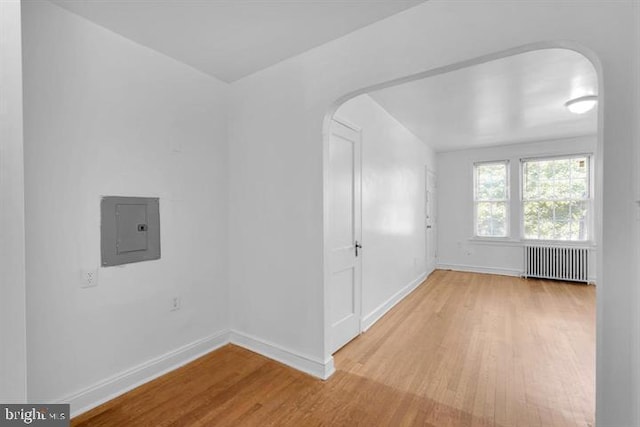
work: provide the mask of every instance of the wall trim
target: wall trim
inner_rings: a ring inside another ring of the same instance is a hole
[[[207,337],[203,338],[140,364],[96,383],[77,392],[57,400],[55,403],[69,403],[71,407],[71,418],[75,417],[109,401],[129,391],[168,373],[228,344],[234,344],[286,365],[292,368],[323,380],[327,379],[335,372],[334,359],[330,357],[323,361],[293,351],[248,334],[233,330],[224,330]]]
[[[232,330],[230,334],[230,342],[244,348],[303,372],[320,379],[326,380],[335,372],[334,361],[333,357],[329,357],[323,361],[310,356],[301,354],[281,346],[243,332]]]
[[[129,391],[168,373],[228,344],[234,344],[322,380],[328,379],[335,371],[334,360],[332,356],[323,361],[310,356],[301,354],[268,341],[236,330],[224,330],[210,336],[198,340],[145,362],[99,382],[80,391],[58,400],[54,403],[69,403],[71,407],[71,418],[75,417],[109,401]],[[518,276],[522,275],[518,270],[450,264],[437,264],[435,269],[421,274],[362,319],[362,332],[366,331],[385,315],[388,311],[405,298],[424,282],[431,273],[436,269]]]
[[[523,273],[520,269],[514,269],[494,267],[484,267],[468,265],[458,264],[445,264],[439,263],[436,265],[436,269],[445,270],[450,270],[466,272],[470,272],[501,275],[521,277]]]
[[[336,114],[333,116],[333,120],[349,128],[350,128],[356,132],[362,132],[362,127],[359,126],[352,122],[351,122],[344,118]]]
[[[406,285],[381,304],[370,313],[363,317],[361,322],[362,328],[362,332],[365,332],[379,320],[392,308],[417,288],[429,275],[433,270],[423,273]]]
[[[119,396],[137,387],[172,371],[229,343],[230,330],[224,330],[210,336],[198,340],[145,362],[99,382],[80,391],[60,399],[56,403],[71,403],[71,417],[75,417]]]
[[[486,274],[502,275],[516,277],[522,277],[523,273],[522,271],[515,269],[488,267],[482,267],[465,265],[455,264],[437,264],[436,269],[443,270],[448,270]],[[588,285],[597,285],[596,276],[588,275]]]

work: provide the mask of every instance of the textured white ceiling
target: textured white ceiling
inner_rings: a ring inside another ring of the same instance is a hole
[[[424,0],[146,0],[50,0],[62,7],[143,45],[163,53],[224,81],[231,82],[377,21],[423,2]]]
[[[597,109],[582,115],[571,114],[564,105],[567,100],[587,94],[597,94],[597,74],[591,63],[579,53],[563,49],[545,49],[516,55],[370,93],[373,99],[416,135],[438,151],[445,151],[495,145],[569,137],[596,133],[597,123]]]

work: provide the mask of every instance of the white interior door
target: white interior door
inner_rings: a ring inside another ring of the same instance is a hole
[[[329,171],[330,189],[329,208],[330,216],[329,229],[330,261],[329,312],[330,318],[331,354],[336,351],[359,334],[361,330],[361,248],[359,244],[361,240],[361,160],[360,156],[361,134],[359,130],[335,120],[332,122],[329,146]]]
[[[434,172],[427,168],[426,167],[425,182],[425,202],[426,252],[426,257],[427,273],[431,272],[435,269],[436,259],[436,219],[436,176]]]

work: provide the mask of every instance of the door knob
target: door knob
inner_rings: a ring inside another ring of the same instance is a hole
[[[362,247],[358,242],[357,240],[355,243],[355,255],[357,258],[358,254],[358,249],[361,249]]]

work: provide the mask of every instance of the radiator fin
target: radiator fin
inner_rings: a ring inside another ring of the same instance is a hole
[[[584,282],[588,282],[588,271],[589,249],[578,247],[564,247],[532,245],[524,245],[524,277],[530,277],[571,281]]]

